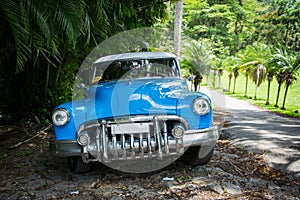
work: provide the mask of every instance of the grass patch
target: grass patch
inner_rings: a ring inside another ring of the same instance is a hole
[[[240,74],[236,81],[235,93],[233,95],[234,79],[233,77],[231,83],[230,91],[224,93],[236,98],[248,101],[252,104],[268,110],[277,113],[294,117],[300,117],[300,113],[296,113],[297,111],[300,112],[300,74],[297,79],[299,81],[294,81],[293,85],[289,87],[289,89],[285,105],[286,110],[281,110],[285,88],[285,84],[283,84],[281,88],[280,95],[278,103],[279,108],[274,107],[276,100],[278,84],[275,77],[271,83],[269,105],[266,105],[267,93],[267,81],[264,81],[259,87],[257,93],[257,100],[254,100],[255,86],[251,79],[249,79],[247,93],[247,97],[244,97],[245,93],[245,87],[246,79],[244,75]],[[228,84],[229,80],[227,72],[226,74],[225,72],[221,78],[219,91],[224,89],[224,88],[228,89]],[[210,78],[205,77],[204,82],[208,84],[213,89],[213,83],[214,77],[208,77]],[[218,78],[215,78],[215,88],[219,87],[218,86]]]

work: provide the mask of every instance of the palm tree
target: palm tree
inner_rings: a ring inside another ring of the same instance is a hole
[[[0,71],[7,76],[0,80],[0,95],[7,97],[5,104],[12,104],[11,108],[15,109],[19,112],[17,105],[23,109],[25,104],[30,111],[32,107],[38,109],[39,106],[52,107],[49,102],[55,104],[52,98],[70,100],[71,92],[75,73],[87,54],[98,44],[110,36],[127,29],[132,29],[138,27],[149,27],[165,16],[164,14],[166,6],[165,2],[158,0],[151,1],[151,3],[142,1],[118,1],[114,0],[110,1],[103,0],[91,1],[82,0],[70,1],[58,1],[46,0],[42,1],[26,0],[0,0],[0,19],[1,29],[0,52]],[[10,99],[16,99],[15,104],[14,102]],[[4,81],[5,86],[1,86]],[[63,84],[60,88],[58,84]]]
[[[273,66],[277,66],[280,69],[276,77],[278,82],[278,90],[275,107],[278,107],[278,101],[281,83],[285,82],[286,87],[283,100],[281,109],[285,110],[285,104],[288,91],[289,87],[293,82],[295,79],[296,81],[296,76],[300,68],[300,55],[299,53],[295,55],[291,54],[290,54],[285,50],[283,50],[277,49],[277,53],[273,55],[273,56],[270,62]]]
[[[251,68],[249,68],[245,70],[245,74],[246,78],[245,86],[244,97],[247,97],[248,84],[249,76],[251,73]]]
[[[255,61],[253,62],[249,62],[241,65],[240,67],[242,71],[245,71],[245,75],[246,79],[245,86],[244,97],[247,97],[248,83],[249,77],[252,73],[252,72],[254,69],[254,65],[258,63]]]
[[[255,88],[254,100],[257,100],[257,90],[260,84],[262,83],[266,76],[266,69],[263,64],[258,64],[256,68],[253,70],[252,75],[252,79],[255,83],[256,87]]]
[[[228,92],[230,92],[231,84],[232,76],[233,78],[232,72],[230,72],[232,70],[229,70],[229,75],[228,74],[229,79],[228,88]]]
[[[270,97],[271,82],[273,79],[273,78],[276,74],[279,69],[276,65],[273,65],[271,61],[273,59],[269,59],[269,60],[266,66],[267,74],[267,79],[268,83],[267,90],[267,96],[266,103],[264,104],[269,105],[270,103],[269,101]]]
[[[257,97],[257,92],[258,88],[261,83],[265,78],[266,74],[266,68],[265,66],[267,65],[268,61],[272,54],[272,50],[268,45],[261,43],[255,43],[251,46],[247,46],[246,49],[238,54],[237,55],[241,63],[241,68],[245,71],[246,81],[245,92],[245,96],[247,96],[247,88],[248,78],[250,74],[252,78],[252,79],[256,86],[255,91],[254,98],[256,101]]]
[[[1,17],[1,21],[5,24],[5,28],[1,31],[5,31],[5,35],[9,36],[10,33],[12,37],[8,37],[9,41],[5,41],[5,44],[13,43],[9,52],[8,53],[14,54],[12,51],[16,52],[16,70],[17,72],[21,71],[28,60],[32,59],[37,61],[42,58],[53,64],[53,56],[55,61],[60,53],[58,47],[67,45],[71,48],[76,44],[77,37],[87,32],[83,31],[84,20],[83,20],[86,13],[84,0],[80,3],[70,1],[62,3],[55,1],[24,1],[24,3],[19,3],[19,1],[4,0],[0,2]],[[84,28],[88,29],[89,27],[85,26]]]
[[[48,94],[48,90],[52,78],[58,69],[63,66],[63,60],[64,50],[74,51],[78,39],[84,36],[88,33],[83,30],[84,25],[85,14],[85,3],[73,2],[69,1],[65,2],[45,0],[46,1],[32,1],[4,0],[0,2],[1,41],[0,50],[1,54],[0,59],[1,64],[0,68],[6,73],[8,81],[6,87],[8,91],[3,93],[13,99],[23,99],[15,104],[24,109],[31,106],[37,108],[36,103],[45,104]],[[17,106],[13,106],[12,109],[17,109],[16,114],[20,110]],[[18,85],[18,90],[15,89],[16,85]]]
[[[240,66],[236,65],[233,70],[234,82],[233,93],[232,91],[233,95],[235,93],[236,81],[237,78],[239,74],[239,67]]]
[[[276,75],[276,79],[278,83],[278,87],[277,91],[276,102],[274,106],[274,107],[278,107],[278,103],[280,94],[281,86],[284,82],[284,77],[285,77],[284,73],[280,70],[279,70]]]
[[[297,74],[300,67],[300,59],[298,59],[298,64],[296,65],[294,65],[285,72],[286,76],[285,77],[286,90],[285,88],[284,98],[283,100],[281,109],[284,110],[285,110],[285,104],[288,91],[290,85],[292,85],[293,81],[296,80],[296,74]]]
[[[270,103],[269,102],[270,94],[271,82],[273,79],[274,74],[271,72],[269,70],[269,73],[267,68],[267,79],[268,83],[267,90],[267,97],[265,105],[269,105]]]
[[[221,86],[221,76],[223,75],[223,71],[224,71],[223,67],[219,67],[217,70],[218,78],[218,88],[222,87]]]
[[[191,41],[186,43],[183,47],[183,59],[187,61],[193,68],[192,71],[198,72],[194,74],[199,74],[199,77],[202,77],[203,74],[207,74],[209,72],[209,68],[212,67],[214,55],[212,53],[211,44],[206,40],[202,40],[198,42],[198,41],[193,40]],[[196,85],[198,86],[200,82]]]
[[[215,63],[215,72],[218,77],[218,83],[217,88],[220,88],[221,86],[221,77],[223,74],[224,68],[223,64],[224,60],[224,58],[220,57],[215,57],[214,61]]]
[[[238,74],[235,71],[235,69],[238,69],[239,63],[237,58],[232,56],[224,60],[223,64],[225,67],[225,69],[228,73],[229,82],[228,83],[228,91],[230,91],[231,87],[231,82],[233,77],[236,75],[237,78]]]

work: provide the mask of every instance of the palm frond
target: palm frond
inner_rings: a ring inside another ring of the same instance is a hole
[[[6,52],[7,55],[11,55],[15,53],[16,57],[16,73],[22,70],[26,61],[30,58],[31,50],[27,45],[27,43],[29,36],[29,31],[25,28],[28,27],[26,20],[22,14],[20,6],[16,2],[8,0],[2,0],[0,3],[1,20],[5,27],[2,27],[2,31],[6,32],[6,34],[3,34],[10,38],[3,39],[6,45],[1,46],[1,52]]]
[[[49,0],[49,4],[54,12],[54,24],[57,24],[59,29],[64,33],[67,39],[68,43],[74,47],[75,47],[77,40],[77,39],[81,34],[82,29],[82,25],[84,22],[86,12],[85,11],[85,6],[84,1],[77,1],[67,0],[53,1]]]
[[[43,7],[44,3],[43,2],[45,1],[41,1],[23,0],[22,3],[23,4],[22,6],[25,10],[24,14],[26,15],[28,21],[31,21],[31,24],[37,25],[39,28],[39,32],[48,40],[46,41],[50,41],[51,37],[51,32],[49,22],[49,18],[51,17],[51,13],[52,14],[50,9],[46,9]]]
[[[201,73],[205,73],[208,72],[210,67],[212,67],[213,60],[214,56],[212,53],[211,45],[206,41],[204,40],[200,41],[196,41],[192,40],[192,41],[185,43],[183,50],[183,58],[187,60],[191,65],[193,65],[196,70]]]
[[[260,86],[260,85],[266,77],[266,75],[267,75],[265,66],[261,65],[263,64],[258,64],[254,70],[253,70],[252,74],[252,78],[253,82],[258,86],[256,87]]]

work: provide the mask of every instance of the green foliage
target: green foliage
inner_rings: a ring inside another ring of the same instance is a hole
[[[286,100],[286,110],[282,110],[279,108],[273,106],[276,102],[277,90],[278,84],[276,80],[271,81],[272,87],[270,91],[270,98],[269,103],[270,104],[266,105],[268,83],[266,81],[262,83],[257,93],[257,97],[260,97],[256,100],[254,100],[253,96],[256,87],[254,82],[249,82],[248,89],[248,95],[246,98],[244,95],[244,89],[246,82],[245,77],[241,76],[237,78],[237,83],[235,94],[228,92],[227,94],[240,99],[247,101],[252,104],[256,105],[270,111],[280,113],[291,116],[300,117],[300,113],[295,113],[296,110],[300,111],[300,100],[299,102],[300,94],[299,95],[300,81],[295,82],[290,88],[289,93]],[[221,85],[226,86],[228,82],[227,71],[221,78]],[[281,95],[278,102],[281,104],[283,100],[283,95]],[[298,74],[297,79],[300,79],[300,74]]]
[[[201,1],[193,0],[185,0],[184,10],[183,29],[184,36],[197,40],[209,39],[212,42],[213,52],[217,57],[215,60],[215,68],[218,69],[219,82],[218,87],[220,87],[220,81],[223,70],[227,70],[228,80],[228,90],[231,91],[231,81],[234,77],[234,81],[233,94],[235,90],[235,83],[241,71],[246,78],[244,96],[247,96],[248,84],[248,79],[251,78],[255,84],[254,99],[256,99],[256,94],[261,95],[257,88],[267,79],[268,80],[267,99],[267,104],[269,104],[271,82],[274,76],[278,82],[278,88],[276,106],[280,98],[280,86],[285,83],[286,89],[283,98],[283,108],[289,85],[295,81],[299,70],[297,66],[300,61],[299,54],[300,46],[299,24],[300,26],[300,1],[290,0],[263,1],[251,0],[244,1],[226,0],[222,1],[212,0],[205,0]],[[281,52],[275,52],[274,47],[280,47],[285,50]],[[217,72],[214,70],[213,74],[214,78]]]
[[[222,42],[225,46],[229,46],[230,41],[230,37],[227,26],[234,18],[234,14],[230,10],[230,5],[221,5],[219,4],[211,6],[206,2],[202,1],[203,2],[189,0],[185,1],[186,7],[185,5],[184,10],[183,24],[185,25],[183,28],[183,33],[189,37],[193,39],[198,40],[201,38],[206,38],[210,39],[215,42]]]
[[[251,40],[256,41],[264,41],[264,43],[270,44],[274,46],[283,46],[286,48],[291,49],[295,51],[300,51],[300,42],[299,44],[300,37],[299,33],[300,23],[300,1],[290,0],[278,0],[273,3],[270,7],[270,9],[260,13],[260,15],[255,19],[254,30]]]
[[[300,66],[300,57],[299,53],[295,54],[288,53],[286,50],[278,49],[277,48],[277,52],[274,54],[272,56],[269,62],[269,65],[273,67],[271,68],[277,68],[279,73],[281,73],[285,74],[286,77],[293,80],[296,80],[297,73],[299,72]],[[287,82],[290,82],[291,84],[291,80]]]
[[[43,115],[47,115],[57,104],[71,99],[72,90],[74,79],[78,69],[86,55],[97,45],[105,39],[115,34],[125,30],[139,27],[150,26],[159,21],[163,21],[167,17],[166,8],[166,3],[161,0],[155,0],[150,3],[145,0],[140,1],[128,0],[117,1],[95,0],[90,1],[82,0],[77,1],[63,0],[56,1],[48,0],[4,0],[0,2],[1,27],[0,64],[1,77],[0,80],[0,95],[4,97],[1,101],[0,113],[11,113],[16,119],[29,112],[39,112]]]
[[[212,1],[207,0],[203,1],[191,0],[186,0],[184,9],[185,13],[183,21],[184,26],[183,29],[183,33],[189,37],[196,40],[200,38],[207,38],[217,44],[221,44],[229,49],[232,54],[236,52],[240,49],[248,45],[247,39],[252,33],[253,22],[256,16],[256,14],[262,10],[267,10],[257,0],[250,0],[243,4],[241,1],[226,0],[224,1]],[[220,52],[216,51],[218,57]]]
[[[201,74],[207,74],[212,66],[213,66],[213,60],[214,56],[212,53],[212,46],[208,40],[204,40],[198,41],[192,40],[188,42],[185,42],[185,44],[182,51],[183,51],[183,61],[184,59],[187,64],[189,64],[190,68],[193,73],[198,72]]]
[[[74,78],[80,65],[88,53],[98,44],[107,38],[122,31],[135,28],[155,26],[173,29],[174,25],[173,15],[174,4],[161,0],[148,1],[144,0],[137,1],[131,0],[91,0],[67,1],[37,0],[1,0],[0,5],[0,24],[1,28],[0,53],[0,115],[6,114],[15,117],[21,117],[29,112],[37,112],[46,117],[55,105],[70,100],[73,88]],[[218,69],[219,80],[225,68],[236,81],[239,72],[245,73],[247,79],[259,65],[265,66],[269,84],[273,76],[280,82],[279,87],[284,83],[286,88],[297,79],[300,44],[299,25],[300,27],[300,1],[290,0],[263,1],[253,0],[241,1],[231,0],[184,0],[183,38],[192,39],[199,42],[191,42],[183,48],[183,58],[181,62],[185,75],[192,69],[208,73],[210,67],[215,73]],[[281,52],[274,52],[272,46],[286,49]]]
[[[282,83],[285,82],[286,89],[285,90],[283,103],[281,108],[285,110],[285,103],[289,87],[297,78],[296,78],[299,72],[300,66],[300,58],[299,53],[295,54],[296,55],[287,52],[286,50],[277,49],[277,51],[271,58],[269,62],[269,64],[271,67],[271,69],[276,69],[275,74],[276,72],[276,78],[279,85],[278,90],[277,97],[275,105],[277,108],[278,104],[278,101],[280,92],[280,88]]]

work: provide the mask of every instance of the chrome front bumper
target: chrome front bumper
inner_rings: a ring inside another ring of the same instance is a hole
[[[181,156],[189,146],[202,146],[213,147],[218,139],[219,135],[218,127],[216,126],[204,129],[190,130],[186,121],[178,116],[156,116],[151,118],[148,117],[144,118],[130,118],[130,122],[124,119],[112,121],[91,122],[83,125],[79,128],[77,133],[78,141],[52,141],[52,149],[56,155],[65,157],[70,156],[82,156],[84,162],[97,161],[107,163],[112,161],[141,159],[154,158],[161,159],[172,156]],[[186,129],[181,137],[175,137],[170,134],[170,129],[167,122],[169,120],[178,121]],[[82,137],[81,141],[78,139]]]

